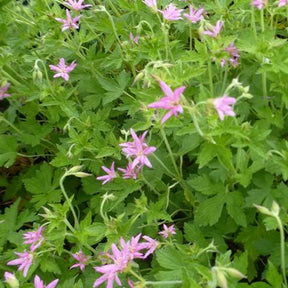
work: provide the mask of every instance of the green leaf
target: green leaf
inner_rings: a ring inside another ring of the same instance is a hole
[[[203,144],[200,151],[198,155],[197,162],[199,165],[199,169],[201,169],[203,167],[213,159],[217,154],[217,147],[216,145],[209,142]]]
[[[17,156],[17,151],[18,147],[16,138],[12,136],[2,135],[0,135],[0,166],[4,166],[7,168],[13,165]]]
[[[51,272],[57,274],[62,274],[60,268],[57,263],[55,259],[53,257],[49,256],[50,257],[44,257],[46,258],[41,260],[43,261],[40,261],[40,269],[44,272]]]
[[[171,247],[168,247],[157,251],[156,254],[156,259],[160,266],[166,269],[174,271],[176,270],[180,270],[181,268],[184,264],[183,260],[183,256],[178,251]]]
[[[282,281],[282,277],[279,273],[275,266],[269,260],[268,264],[268,268],[266,272],[265,271],[266,280],[271,284],[273,288],[279,288],[283,287],[282,285],[283,279]]]
[[[221,215],[223,207],[225,203],[225,195],[224,193],[220,193],[215,196],[208,199],[200,203],[195,215],[195,219],[196,223],[200,226],[205,226],[209,225],[211,226],[217,223]]]
[[[246,216],[243,210],[244,210],[243,205],[244,200],[242,195],[240,192],[236,191],[235,191],[227,194],[226,205],[227,211],[228,213],[238,225],[245,227],[247,226],[247,221]]]

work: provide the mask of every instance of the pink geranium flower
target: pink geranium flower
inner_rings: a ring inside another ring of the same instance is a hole
[[[83,0],[78,0],[78,3],[77,0],[67,0],[67,2],[64,2],[65,5],[69,7],[71,7],[69,8],[75,11],[80,11],[80,10],[93,6],[90,4],[83,5],[81,4],[85,1]]]
[[[31,231],[23,234],[23,237],[25,241],[22,243],[27,244],[32,244],[30,247],[31,252],[35,251],[42,243],[44,241],[44,237],[42,236],[42,232],[45,228],[44,226],[40,226],[36,231]]]
[[[253,5],[254,5],[254,7],[260,10],[264,8],[267,4],[268,0],[255,0],[250,4]]]
[[[183,9],[177,9],[177,7],[172,3],[171,3],[164,9],[166,10],[159,10],[159,12],[163,15],[164,19],[168,20],[169,21],[179,20],[182,19],[181,15],[181,11],[182,13]]]
[[[217,38],[220,33],[224,23],[223,21],[218,20],[215,26],[208,27],[208,30],[207,30],[202,33],[208,35],[213,38]]]
[[[69,66],[66,66],[64,57],[59,60],[59,64],[55,66],[56,65],[49,65],[49,68],[54,71],[58,72],[52,77],[54,78],[61,77],[65,80],[68,81],[69,79],[69,74],[77,65],[74,60]]]
[[[7,83],[7,84],[1,87],[0,88],[0,100],[4,99],[2,98],[10,97],[11,95],[7,93],[6,93],[11,84],[9,83]]]
[[[203,19],[203,15],[202,15],[205,10],[202,8],[197,9],[199,10],[194,9],[192,5],[190,5],[189,8],[190,12],[189,14],[185,13],[182,15],[185,17],[191,22],[194,23],[196,23]]]
[[[283,6],[288,5],[288,0],[279,0],[278,3],[278,7],[282,7]]]
[[[236,99],[235,98],[224,95],[225,96],[213,99],[214,108],[215,108],[218,114],[221,121],[223,121],[225,115],[234,116],[232,117],[236,116],[235,112],[234,112],[232,107],[229,105],[232,105],[236,103]]]
[[[136,35],[134,38],[134,34],[133,36],[132,32],[130,32],[129,35],[130,40],[137,44],[139,43],[139,35]]]
[[[87,258],[83,253],[81,249],[80,251],[74,254],[73,253],[73,257],[80,263],[77,263],[71,266],[70,269],[77,268],[75,267],[80,267],[80,270],[83,271],[84,271],[86,264],[87,266],[87,261],[88,261],[90,257],[88,256]]]
[[[102,181],[100,180],[104,180],[102,184],[102,185],[107,184],[105,183],[112,181],[115,177],[116,179],[116,175],[114,167],[115,163],[116,162],[113,162],[110,169],[104,166],[100,167],[108,174],[106,175],[100,176],[95,179]]]
[[[77,16],[76,17],[72,19],[71,15],[68,9],[66,9],[66,11],[67,19],[55,18],[56,21],[63,23],[62,30],[62,32],[68,29],[74,29],[72,28],[79,29],[78,22],[81,17],[81,15]]]
[[[229,60],[231,65],[235,68],[239,63],[238,64],[238,60],[240,57],[239,50],[235,47],[234,43],[232,43],[223,50],[230,54],[230,60]]]
[[[165,95],[166,96],[162,98],[158,101],[152,103],[148,105],[148,108],[161,108],[167,110],[169,110],[169,112],[165,114],[161,121],[161,125],[162,124],[166,121],[173,115],[177,117],[179,113],[183,113],[183,108],[181,104],[180,105],[181,100],[181,96],[184,91],[187,87],[183,86],[176,88],[174,92],[171,89],[164,81],[160,80],[159,83],[161,88]]]
[[[143,3],[149,7],[150,7],[154,10],[157,10],[157,1],[155,0],[143,0]]]
[[[19,258],[8,262],[7,265],[19,265],[18,270],[19,271],[23,270],[23,276],[26,277],[29,269],[32,264],[33,256],[34,255],[30,253],[25,250],[24,251],[23,253],[15,252],[14,253],[19,256]]]
[[[149,147],[144,141],[146,135],[148,131],[145,131],[139,138],[136,134],[132,128],[130,131],[132,137],[134,141],[132,142],[128,142],[120,144],[119,146],[123,147],[122,150],[126,155],[126,158],[132,157],[134,159],[132,163],[131,167],[133,170],[136,166],[141,167],[145,165],[151,168],[153,166],[152,165],[147,156],[152,153],[156,151],[156,147]]]
[[[127,167],[125,168],[127,169],[119,168],[117,169],[123,173],[123,174],[122,178],[124,179],[128,179],[130,178],[135,179],[137,178],[137,174],[138,174],[141,168],[141,167],[136,168],[132,168],[132,163],[128,163]]]
[[[34,278],[34,284],[35,288],[52,288],[56,287],[57,283],[58,283],[59,279],[57,279],[53,281],[49,284],[46,287],[43,282],[37,274]]]
[[[144,258],[146,258],[151,254],[153,254],[155,250],[156,250],[159,245],[159,243],[154,239],[148,236],[145,235],[142,237],[145,241],[146,239],[146,242],[142,242],[141,244],[142,248],[147,250],[144,256]]]
[[[169,226],[169,227],[164,224],[163,227],[163,231],[160,231],[159,234],[163,236],[162,237],[166,239],[167,238],[172,235],[176,234],[175,228],[174,225]]]
[[[4,275],[5,282],[8,283],[9,286],[12,287],[19,287],[19,282],[17,278],[16,279],[15,275],[9,272],[5,272]]]

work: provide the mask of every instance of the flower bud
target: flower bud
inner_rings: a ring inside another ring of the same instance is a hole
[[[5,280],[8,285],[12,288],[18,288],[19,286],[19,282],[17,278],[16,278],[14,274],[7,272],[5,272],[4,275]]]
[[[280,209],[280,208],[277,202],[275,201],[273,201],[271,210],[274,215],[277,216],[279,215]]]
[[[81,178],[92,176],[91,174],[83,172],[77,172],[73,174],[75,176]]]
[[[227,270],[225,271],[229,272],[227,273],[233,277],[241,279],[244,278],[248,278],[238,270],[234,268],[227,268]]]
[[[217,269],[216,275],[217,273],[217,279],[218,283],[221,288],[228,288],[228,285],[227,280],[224,274],[221,270]]]
[[[272,212],[267,209],[266,207],[254,204],[253,203],[254,207],[256,207],[259,211],[261,213],[269,216],[273,216]]]

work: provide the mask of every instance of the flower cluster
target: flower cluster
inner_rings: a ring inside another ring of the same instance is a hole
[[[220,61],[220,66],[223,67],[228,63],[234,68],[236,68],[239,64],[238,59],[239,61],[240,56],[239,51],[235,46],[234,43],[232,43],[227,47],[223,49],[223,50],[226,55],[221,55],[222,57]],[[227,60],[226,54],[230,58]],[[214,57],[213,59],[215,62],[216,58],[216,57]],[[221,52],[222,54],[222,51]]]
[[[24,241],[23,244],[31,244],[30,248],[30,252],[25,251],[24,249],[23,253],[15,252],[15,254],[19,256],[17,259],[8,262],[7,265],[19,265],[18,270],[21,271],[23,270],[23,276],[26,277],[29,269],[32,264],[33,257],[33,252],[41,245],[44,240],[42,233],[45,227],[41,226],[35,231],[31,231],[23,234]]]
[[[114,280],[119,286],[123,286],[119,278],[118,273],[121,273],[129,271],[130,266],[134,259],[144,259],[154,252],[158,245],[158,242],[148,236],[143,236],[144,242],[139,243],[142,234],[138,234],[136,237],[132,237],[129,241],[125,242],[123,238],[120,239],[120,244],[118,248],[114,242],[111,246],[111,250],[106,255],[110,263],[106,263],[102,266],[98,267],[94,267],[95,271],[104,274],[98,278],[94,283],[93,287],[97,287],[103,283],[103,282],[107,281],[107,288],[112,288]],[[131,279],[129,285],[132,286]]]
[[[131,135],[134,141],[132,142],[128,142],[120,144],[120,147],[122,147],[122,151],[126,156],[126,158],[132,158],[132,162],[129,162],[126,169],[122,168],[117,169],[123,173],[123,179],[127,179],[129,178],[136,179],[139,172],[144,166],[152,167],[152,165],[148,158],[148,155],[156,151],[156,147],[151,146],[147,146],[149,145],[143,141],[145,141],[145,137],[149,131],[145,131],[139,138],[132,128],[130,131]],[[113,162],[110,169],[104,166],[101,167],[107,174],[96,178],[98,180],[104,180],[102,184],[106,184],[106,183],[111,181],[117,177],[114,166],[116,164]]]

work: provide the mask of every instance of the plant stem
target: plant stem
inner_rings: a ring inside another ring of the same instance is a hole
[[[173,178],[177,179],[177,176],[172,173],[174,172],[171,172],[169,168],[153,153],[152,156],[153,154],[153,156],[160,164],[168,173],[170,177],[171,176]]]
[[[158,286],[167,285],[182,284],[182,280],[175,280],[173,281],[146,281],[145,284],[148,285],[158,285],[156,286],[160,285]]]
[[[4,117],[1,115],[0,116],[0,121],[3,121],[4,122],[14,129],[18,134],[22,135],[23,133],[16,127]]]
[[[65,198],[68,203],[70,209],[73,215],[76,228],[77,229],[79,228],[79,224],[77,216],[73,206],[65,190],[64,185],[64,183],[63,185],[65,179],[67,175],[65,172],[64,174],[61,178],[59,184],[62,192]]]

